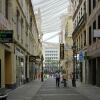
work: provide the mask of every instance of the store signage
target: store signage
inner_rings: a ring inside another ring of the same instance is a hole
[[[34,56],[29,56],[29,62],[35,62],[36,61],[36,57]]]
[[[64,44],[62,44],[64,43],[60,44],[60,59],[64,59]]]
[[[0,30],[0,42],[5,43],[12,43],[13,41],[13,30]]]
[[[83,51],[80,51],[79,56],[79,61],[82,62],[83,62],[84,58],[84,54]]]
[[[94,36],[95,38],[100,37],[100,29],[95,29],[94,32]]]

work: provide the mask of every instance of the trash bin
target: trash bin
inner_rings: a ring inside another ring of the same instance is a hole
[[[6,100],[7,99],[7,95],[6,90],[5,88],[0,88],[0,100]]]

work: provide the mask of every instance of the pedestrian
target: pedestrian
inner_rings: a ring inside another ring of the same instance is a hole
[[[62,76],[64,87],[68,86],[67,85],[66,80],[67,82],[67,75],[65,71]]]
[[[59,87],[60,83],[60,73],[58,71],[56,74],[56,86]]]

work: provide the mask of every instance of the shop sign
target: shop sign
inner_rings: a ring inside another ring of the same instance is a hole
[[[5,43],[12,43],[13,41],[13,30],[0,30],[0,42]]]
[[[29,56],[29,62],[35,62],[36,61],[36,57],[34,56]]]
[[[64,59],[64,43],[63,43],[61,44],[60,45],[60,59]]]
[[[83,62],[84,58],[84,54],[83,51],[80,51],[79,56],[79,61],[82,62]]]
[[[100,37],[100,29],[95,29],[94,32],[94,37],[96,38]]]

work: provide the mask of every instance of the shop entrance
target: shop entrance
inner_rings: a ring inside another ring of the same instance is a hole
[[[7,51],[5,51],[5,87],[10,88],[11,83],[12,79],[12,70],[11,57],[11,52]]]

